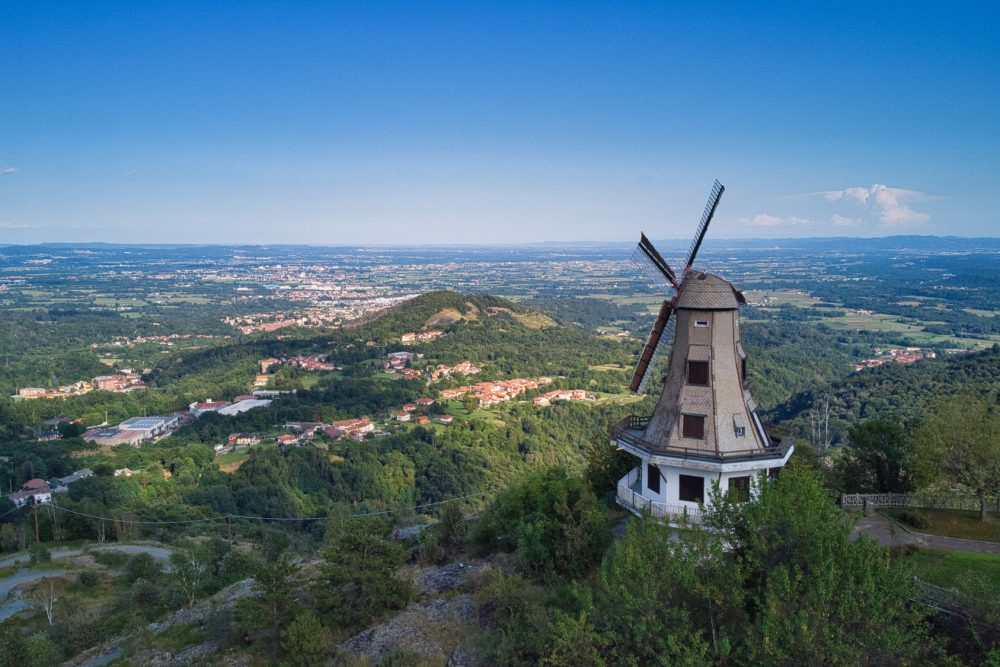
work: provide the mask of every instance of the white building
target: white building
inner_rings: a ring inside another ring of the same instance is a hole
[[[612,429],[612,443],[638,458],[637,467],[619,481],[617,503],[636,513],[643,511],[672,520],[683,514],[697,522],[702,504],[709,502],[712,485],[739,498],[750,498],[761,477],[775,474],[788,460],[794,449],[790,438],[778,441],[767,433],[760,420],[746,382],[746,356],[740,341],[739,305],[746,301],[732,285],[717,276],[695,271],[679,284],[677,299],[664,303],[633,379],[633,390],[643,386],[652,370],[655,351],[672,313],[676,313],[675,337],[660,399],[650,417],[628,417]]]

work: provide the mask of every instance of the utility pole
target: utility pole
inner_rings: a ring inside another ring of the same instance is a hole
[[[37,505],[34,509],[35,531],[36,542],[40,542],[39,528],[38,517]]]

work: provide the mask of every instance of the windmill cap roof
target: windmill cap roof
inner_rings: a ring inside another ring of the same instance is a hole
[[[680,288],[675,308],[680,309],[707,310],[725,310],[738,309],[740,305],[746,303],[744,296],[728,282],[720,277],[704,272],[692,271],[685,278]]]

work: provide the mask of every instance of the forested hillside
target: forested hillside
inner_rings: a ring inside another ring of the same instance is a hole
[[[883,417],[911,426],[922,419],[929,409],[946,398],[965,393],[972,395],[991,395],[1000,390],[1000,344],[979,352],[941,357],[909,365],[889,364],[855,373],[832,383],[819,383],[812,388],[801,391],[776,406],[770,413],[774,422],[806,432],[810,412],[830,400],[830,428],[835,444],[842,442],[848,428],[858,421],[874,417]]]

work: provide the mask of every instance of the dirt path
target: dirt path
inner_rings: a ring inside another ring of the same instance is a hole
[[[134,555],[140,553],[145,553],[162,562],[168,561],[171,553],[171,549],[159,546],[136,544],[104,544],[100,545],[91,545],[88,550],[91,553],[110,550],[123,552],[129,555]],[[64,558],[78,556],[84,553],[83,548],[75,548],[57,547],[50,549],[50,555],[53,560],[58,560]],[[30,556],[27,552],[0,559],[0,569],[31,561]]]
[[[1000,543],[988,542],[919,533],[908,530],[894,523],[881,514],[874,513],[860,519],[852,535],[864,534],[874,539],[884,546],[913,545],[924,548],[971,552],[1000,554]]]

